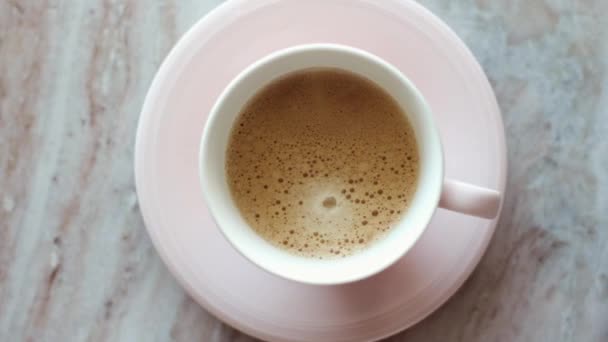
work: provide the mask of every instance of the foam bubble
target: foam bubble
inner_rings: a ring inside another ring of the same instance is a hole
[[[324,207],[330,209],[335,207],[337,202],[336,201],[335,197],[331,196],[325,199],[322,204],[323,204]]]

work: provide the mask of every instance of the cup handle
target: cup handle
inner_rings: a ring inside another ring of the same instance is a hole
[[[495,218],[499,211],[501,199],[501,194],[497,191],[453,180],[445,180],[444,183],[439,203],[439,207],[445,209],[483,218],[490,219]]]

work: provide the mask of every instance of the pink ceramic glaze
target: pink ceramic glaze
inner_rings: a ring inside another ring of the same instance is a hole
[[[443,189],[440,198],[439,207],[475,216],[491,219],[495,218],[500,208],[501,200],[501,195],[498,191],[477,186],[453,180],[446,180],[443,185]]]
[[[379,339],[411,326],[428,315],[448,299],[467,278],[481,257],[493,233],[497,222],[438,209],[421,238],[405,256],[383,272],[359,282],[336,286],[315,286],[291,282],[262,271],[234,250],[215,226],[206,208],[198,183],[198,152],[200,135],[211,107],[227,84],[248,65],[273,51],[295,45],[319,42],[344,44],[366,50],[390,62],[415,83],[432,108],[444,147],[446,177],[500,192],[504,191],[506,172],[506,151],[501,117],[492,91],[480,67],[466,47],[449,28],[418,4],[408,1],[317,1],[261,0],[226,2],[196,24],[180,41],[160,68],[146,99],[137,134],[135,163],[136,181],[140,205],[149,233],[159,253],[178,280],[199,303],[219,318],[245,332],[265,340],[290,341],[358,341]],[[455,200],[448,189],[440,200],[455,206],[464,205]],[[474,208],[479,215],[493,208]],[[457,190],[460,183],[444,184]]]

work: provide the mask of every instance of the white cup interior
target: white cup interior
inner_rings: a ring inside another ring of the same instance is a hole
[[[267,271],[291,280],[313,284],[339,284],[358,280],[372,275],[384,269],[396,261],[408,251],[422,234],[437,206],[443,180],[443,159],[440,141],[428,106],[414,85],[394,67],[374,55],[350,47],[328,44],[313,44],[294,47],[276,52],[254,63],[233,80],[221,95],[214,106],[204,129],[200,152],[200,173],[202,189],[209,209],[218,226],[234,247],[247,258]],[[343,69],[365,77],[386,90],[399,104],[407,115],[416,135],[420,158],[420,173],[417,190],[401,220],[387,235],[364,250],[344,258],[321,260],[293,255],[272,245],[254,232],[242,217],[231,196],[225,172],[226,154],[231,129],[241,110],[257,91],[274,80],[288,73],[315,67],[325,67]]]

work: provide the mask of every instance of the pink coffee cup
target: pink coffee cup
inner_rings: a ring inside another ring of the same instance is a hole
[[[328,44],[309,44],[289,48],[271,54],[254,63],[239,74],[222,93],[213,107],[203,132],[200,151],[200,182],[209,209],[219,228],[234,247],[249,260],[267,271],[290,280],[311,284],[340,284],[363,279],[379,272],[395,262],[409,251],[423,233],[436,209],[441,208],[489,219],[497,216],[502,196],[496,191],[444,178],[444,158],[440,137],[429,106],[424,98],[411,81],[391,64],[370,53],[347,46]],[[414,130],[418,144],[420,160],[420,172],[417,189],[410,202],[410,206],[387,236],[362,251],[340,259],[320,260],[293,255],[272,245],[255,233],[242,217],[231,196],[225,172],[226,154],[231,129],[244,105],[262,88],[274,80],[289,73],[316,67],[325,67],[343,69],[362,76],[374,82],[388,92],[404,110]]]

